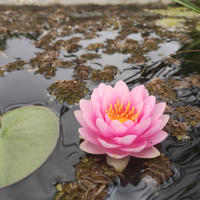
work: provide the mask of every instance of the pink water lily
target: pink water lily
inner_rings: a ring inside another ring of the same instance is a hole
[[[163,114],[166,104],[164,102],[156,104],[156,100],[155,96],[150,96],[143,84],[133,88],[130,92],[127,86],[123,81],[118,81],[113,88],[102,83],[96,88],[94,90],[91,97],[91,100],[80,100],[80,110],[75,111],[75,115],[82,127],[79,128],[79,132],[84,141],[81,143],[80,148],[85,151],[92,154],[106,154],[115,159],[121,159],[130,156],[145,158],[151,158],[159,156],[160,152],[153,146],[163,141],[167,137],[167,133],[162,130],[169,118],[169,116]]]

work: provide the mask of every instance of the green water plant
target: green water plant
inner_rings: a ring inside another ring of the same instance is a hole
[[[59,124],[58,119],[54,112],[49,109],[45,107],[37,106],[27,106],[10,111],[6,112],[1,118],[0,141],[0,187],[4,187],[19,181],[29,175],[43,164],[52,152],[57,142],[59,135]]]
[[[186,0],[172,0],[173,2],[178,3],[196,12],[200,14],[200,7],[199,7],[192,3]],[[196,0],[199,4],[200,4],[200,0]]]

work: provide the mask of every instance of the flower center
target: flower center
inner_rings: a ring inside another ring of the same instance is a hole
[[[125,121],[130,120],[135,121],[137,118],[139,114],[139,112],[136,114],[134,114],[134,107],[132,107],[131,111],[130,108],[130,101],[129,101],[125,111],[123,109],[123,105],[122,101],[120,105],[120,103],[118,99],[117,100],[117,104],[118,105],[114,104],[114,110],[111,103],[110,106],[111,107],[107,109],[106,112],[107,113],[109,118],[113,121],[115,120],[119,120],[120,123],[127,122]]]

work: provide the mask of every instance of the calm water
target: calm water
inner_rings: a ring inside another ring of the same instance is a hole
[[[73,80],[73,69],[57,69],[56,76],[46,80],[43,75],[34,75],[34,72],[28,72],[29,65],[25,65],[24,70],[11,72],[7,72],[5,77],[0,77],[0,108],[2,114],[10,110],[27,105],[37,105],[46,106],[53,110],[60,119],[60,136],[56,148],[43,165],[30,175],[21,181],[10,186],[0,189],[0,200],[50,200],[54,197],[56,190],[54,185],[58,182],[72,181],[74,178],[74,165],[78,162],[80,157],[85,155],[79,148],[79,138],[78,129],[80,126],[74,116],[74,110],[80,109],[78,105],[69,106],[66,102],[62,105],[52,100],[47,90],[51,84],[60,79]],[[130,200],[196,200],[200,199],[200,144],[199,129],[195,129],[193,134],[190,140],[176,141],[169,137],[162,143],[162,153],[168,155],[179,173],[173,176],[167,186],[163,186],[160,190],[156,191],[151,189],[142,181],[136,186],[129,184],[124,188],[119,185],[115,188],[109,199],[112,200],[119,200],[123,199]],[[162,63],[152,73],[152,71],[161,61],[161,57],[157,54],[164,54],[166,57],[178,51],[187,50],[190,44],[185,44],[172,40],[165,40],[164,43],[159,44],[159,49],[148,53],[144,56],[149,56],[153,61],[141,76],[141,72],[144,67],[122,62],[132,54],[121,54],[117,53],[110,55],[104,54],[102,49],[97,52],[102,54],[102,58],[91,61],[87,61],[87,65],[95,69],[100,69],[106,65],[115,65],[122,73],[115,76],[113,81],[108,84],[113,85],[119,80],[123,80],[129,85],[130,89],[139,84],[145,84],[154,77],[164,78],[173,77],[179,79],[195,74],[200,74],[200,70],[199,63],[186,62],[182,62],[179,67],[172,66]],[[45,50],[37,48],[32,44],[38,37],[34,35],[30,36],[23,34],[15,34],[15,37],[2,37],[0,47],[5,49],[5,53],[8,57],[0,56],[0,67],[20,59],[24,60],[28,62],[32,58],[36,57],[35,52],[44,52]],[[74,59],[73,55],[78,56],[88,52],[84,49],[91,43],[101,43],[108,39],[115,39],[119,30],[107,31],[104,30],[98,33],[100,37],[89,40],[82,40],[78,43],[84,47],[78,51],[72,54],[72,55],[63,50],[61,51],[60,58],[64,60],[70,60]],[[178,94],[181,101],[176,105],[190,105],[199,107],[199,88],[179,90]],[[200,61],[199,53],[190,52],[186,54],[176,55],[179,59]],[[196,43],[200,37],[200,32],[190,33],[194,45],[188,49],[200,50],[200,44]],[[134,33],[126,36],[135,40],[142,41],[141,33]],[[90,98],[90,95],[93,89],[99,85],[95,84],[90,81],[86,81],[90,91],[86,98]],[[75,34],[61,38],[65,40],[75,37],[80,37],[82,34]],[[150,33],[150,36],[155,37],[155,33]],[[58,38],[56,40],[62,39]]]

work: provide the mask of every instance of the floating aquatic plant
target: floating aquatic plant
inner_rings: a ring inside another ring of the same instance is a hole
[[[91,71],[91,75],[90,80],[91,78],[93,82],[101,81],[110,82],[113,80],[115,75],[120,73],[119,69],[118,71],[117,68],[117,67],[109,65],[108,65],[102,70],[93,70]]]
[[[158,45],[159,43],[163,43],[164,41],[158,38],[154,38],[146,37],[145,36],[144,41],[142,44],[143,50],[152,51],[152,50],[156,51],[159,47]]]
[[[170,57],[167,57],[162,54],[159,54],[159,56],[162,56],[162,60],[165,64],[172,65],[176,67],[179,67],[181,63],[180,62],[178,59],[174,59]]]
[[[62,68],[72,68],[73,66],[73,62],[69,61],[63,61],[59,59],[58,60],[59,54],[57,51],[46,51],[48,52],[36,53],[37,57],[35,58],[30,59],[30,63],[29,64],[34,67],[37,66],[38,68],[34,70],[35,72],[35,74],[44,74],[45,78],[49,79],[50,78],[53,76],[55,76],[57,68],[59,67]]]
[[[160,156],[153,159],[149,159],[144,165],[146,167],[141,176],[142,179],[149,184],[150,184],[150,186],[157,189],[160,188],[160,183],[161,185],[164,181],[168,181],[169,179],[173,174],[174,173],[172,169],[171,170],[172,164],[170,161],[169,157],[166,156],[161,154]],[[153,178],[156,182],[152,181]]]
[[[80,41],[77,38],[78,37],[74,37],[77,39],[74,39],[75,42],[73,43],[73,39],[67,41],[63,40],[59,40],[55,42],[56,43],[51,45],[54,45],[50,48],[54,50],[60,50],[58,51],[65,49],[63,50],[67,50],[68,53],[77,52],[81,47],[82,49],[82,46],[75,43],[78,41],[76,40]]]
[[[59,124],[58,119],[54,112],[49,109],[45,107],[37,106],[27,106],[10,111],[6,112],[2,117],[0,129],[0,141],[1,151],[0,162],[1,166],[0,171],[0,188],[7,186],[16,182],[26,177],[38,168],[45,162],[47,158],[52,152],[57,142],[59,135]]]
[[[92,43],[94,44],[89,44],[88,48],[87,46],[86,49],[88,51],[92,50],[98,52],[98,50],[103,48],[105,46],[103,44],[99,43]]]
[[[122,41],[120,40],[125,38],[116,38],[115,40],[109,39],[106,40],[106,43],[109,44],[105,46],[105,51],[104,49],[103,53],[110,54],[116,53],[129,54],[127,53],[136,54],[142,54],[146,53],[146,50],[143,49],[139,43],[134,40],[130,39],[124,40],[126,41]]]
[[[181,89],[185,88],[198,87],[200,86],[200,75],[192,75],[192,76],[181,79],[183,80],[169,79],[166,81],[170,86],[171,87],[175,89]]]
[[[186,124],[178,121],[174,119],[169,119],[169,120],[163,130],[170,133],[170,135],[180,141],[181,140],[184,138],[185,139],[189,139],[190,137],[188,135],[188,128]]]
[[[200,126],[200,110],[198,108],[189,106],[183,106],[181,107],[175,107],[173,112],[172,113],[172,114],[178,116],[176,117],[181,117],[184,123],[188,125],[195,126],[193,127],[198,126]]]
[[[74,68],[76,73],[74,74],[74,78],[75,77],[82,80],[83,79],[85,80],[92,79],[93,82],[101,81],[110,82],[114,79],[114,76],[120,73],[116,66],[107,65],[104,69],[100,70],[96,70],[91,68],[92,67],[82,65],[78,65]]]
[[[86,100],[80,100],[80,110],[75,111],[75,115],[77,119],[82,126],[79,130],[81,136],[84,140],[80,146],[81,149],[89,153],[96,154],[107,154],[107,160],[108,164],[113,165],[117,171],[123,171],[131,156],[145,158],[151,158],[159,156],[160,152],[153,146],[162,141],[167,137],[167,133],[162,130],[170,117],[167,115],[162,115],[165,109],[166,103],[163,102],[156,105],[156,100],[155,96],[150,95],[143,85],[138,86],[129,91],[128,86],[122,81],[118,81],[113,88],[102,83],[94,90],[90,101]]]
[[[86,54],[82,54],[80,57],[85,59],[88,60],[92,60],[96,58],[101,58],[101,54],[87,53]]]
[[[100,200],[104,199],[107,195],[108,191],[108,187],[109,187],[114,184],[115,178],[118,176],[123,176],[122,174],[116,171],[113,167],[101,162],[99,158],[92,156],[89,158],[85,157],[81,159],[79,163],[75,166],[76,170],[75,172],[76,180],[71,182],[63,183],[57,183],[56,187],[58,191],[55,196],[54,200],[74,199],[81,200],[87,199],[88,200]]]
[[[149,60],[147,58],[142,55],[135,54],[131,56],[124,60],[124,62],[129,63],[131,63],[135,65],[143,65]]]
[[[78,65],[86,63],[88,61],[85,59],[77,58],[73,60],[72,61],[72,62],[77,64]]]
[[[9,63],[1,68],[0,69],[0,75],[3,76],[4,76],[4,73],[5,71],[10,72],[16,70],[21,70],[25,68],[23,67],[27,62],[23,60],[19,60],[12,63]]]
[[[89,39],[93,39],[99,37],[99,34],[94,33],[90,32],[86,32],[85,34],[84,32],[84,39],[89,40]]]
[[[192,40],[188,34],[181,33],[176,31],[171,31],[161,28],[159,28],[155,31],[157,35],[163,38],[166,38],[179,41],[182,43],[191,43],[192,41]]]
[[[154,79],[146,84],[146,88],[152,96],[153,95],[154,95],[158,97],[162,100],[165,100],[167,102],[177,101],[177,93],[170,87],[166,84],[165,85],[164,80],[158,78],[154,78]]]
[[[88,66],[82,65],[76,65],[74,69],[76,73],[74,74],[74,78],[75,77],[82,80],[82,79],[87,80],[88,80],[91,75],[92,68]]]
[[[86,83],[76,79],[74,80],[69,80],[71,81],[63,80],[64,81],[59,80],[49,86],[48,90],[50,94],[55,96],[55,100],[62,104],[63,102],[67,102],[68,104],[77,103],[78,103],[80,99],[84,97],[88,92],[89,91],[87,87],[86,88]]]

